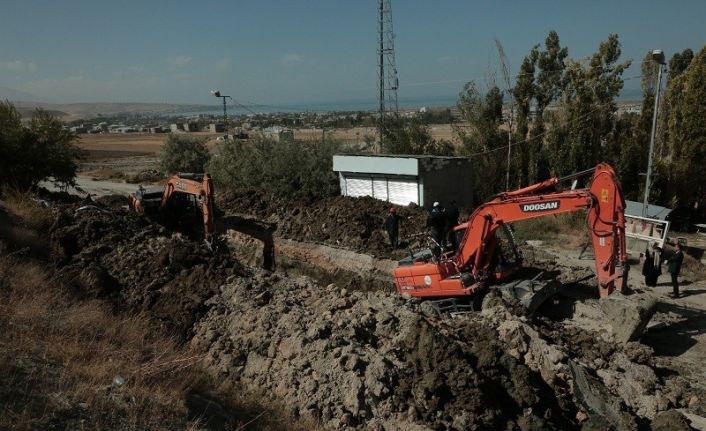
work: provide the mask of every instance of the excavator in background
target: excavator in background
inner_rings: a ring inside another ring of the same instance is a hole
[[[479,295],[492,286],[500,290],[503,295],[517,299],[531,312],[535,311],[545,300],[554,295],[560,286],[558,282],[541,282],[535,279],[512,280],[512,276],[521,268],[522,256],[516,246],[508,224],[540,217],[586,210],[588,228],[591,235],[600,298],[606,298],[616,291],[626,293],[628,269],[625,233],[625,203],[621,187],[614,171],[609,165],[602,163],[592,169],[561,178],[552,178],[518,190],[501,193],[477,208],[464,223],[454,228],[454,233],[462,237],[457,251],[442,253],[417,253],[399,262],[399,266],[393,270],[394,282],[398,293],[420,298],[448,299],[469,298]],[[588,187],[577,189],[578,177],[593,175]],[[575,180],[569,190],[560,190],[557,186],[567,180]],[[633,328],[638,332],[643,331],[646,321]],[[648,321],[652,312],[648,310],[643,314]],[[505,233],[506,240],[502,242],[498,233]],[[639,334],[632,333],[627,338],[633,338]]]
[[[159,215],[165,224],[187,230],[197,223],[202,224],[207,245],[212,243],[214,232],[213,212],[214,193],[213,182],[210,175],[206,173],[179,173],[169,178],[164,187],[144,188],[140,185],[137,191],[129,195],[129,208],[139,214],[144,214],[152,216]]]

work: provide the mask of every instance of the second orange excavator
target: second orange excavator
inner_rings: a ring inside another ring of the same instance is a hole
[[[195,223],[202,224],[206,242],[211,245],[214,233],[213,211],[214,193],[213,182],[209,174],[195,173],[178,173],[168,179],[164,187],[146,189],[140,186],[137,191],[129,195],[129,208],[139,214],[159,215],[164,223],[182,230],[190,230]]]

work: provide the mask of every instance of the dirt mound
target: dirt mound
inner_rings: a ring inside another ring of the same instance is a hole
[[[247,193],[224,192],[217,195],[217,206],[227,213],[243,214],[256,217],[264,221],[277,224],[276,235],[293,240],[328,244],[383,257],[398,257],[404,254],[404,250],[392,251],[383,225],[391,204],[369,197],[356,198],[337,196],[309,202],[283,199],[253,192]],[[400,234],[401,248],[420,245],[418,234],[426,232],[426,211],[421,207],[398,207],[398,214],[405,219],[400,224]]]
[[[127,196],[118,194],[113,194],[97,197],[95,200],[97,203],[103,206],[114,209],[119,209],[124,207],[128,205],[128,200]]]
[[[57,276],[64,284],[73,288],[74,295],[104,297],[121,309],[147,313],[156,324],[186,340],[194,324],[207,309],[203,303],[218,291],[218,287],[231,275],[246,273],[224,246],[210,251],[205,245],[168,232],[160,226],[149,223],[143,218],[122,210],[111,210],[96,205],[87,207],[71,206],[63,209],[52,229],[51,238],[52,257],[60,267]]]
[[[285,401],[294,414],[319,418],[328,428],[343,425],[370,427],[383,426],[387,429],[406,429],[413,424],[456,429],[565,429],[571,425],[575,409],[568,405],[563,408],[551,388],[542,381],[538,374],[503,350],[496,330],[479,317],[453,326],[423,316],[415,305],[381,293],[348,292],[333,285],[323,288],[307,279],[281,279],[276,275],[257,273],[254,279],[236,279],[210,301],[212,309],[198,325],[193,342],[198,348],[208,351],[210,366],[223,380]]]

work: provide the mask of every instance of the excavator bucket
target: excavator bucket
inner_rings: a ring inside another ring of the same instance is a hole
[[[611,328],[615,340],[619,342],[635,341],[639,339],[656,310],[657,300],[652,296],[644,294],[639,295],[635,294],[628,295],[614,294],[609,297],[601,300],[601,308]]]
[[[534,314],[539,307],[558,292],[562,285],[556,280],[540,280],[544,273],[540,273],[534,278],[515,281],[496,286],[502,297],[506,299],[516,299],[530,314]]]

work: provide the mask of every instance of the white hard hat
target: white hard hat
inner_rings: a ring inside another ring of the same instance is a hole
[[[438,207],[440,204],[438,201],[433,203],[433,207]]]

